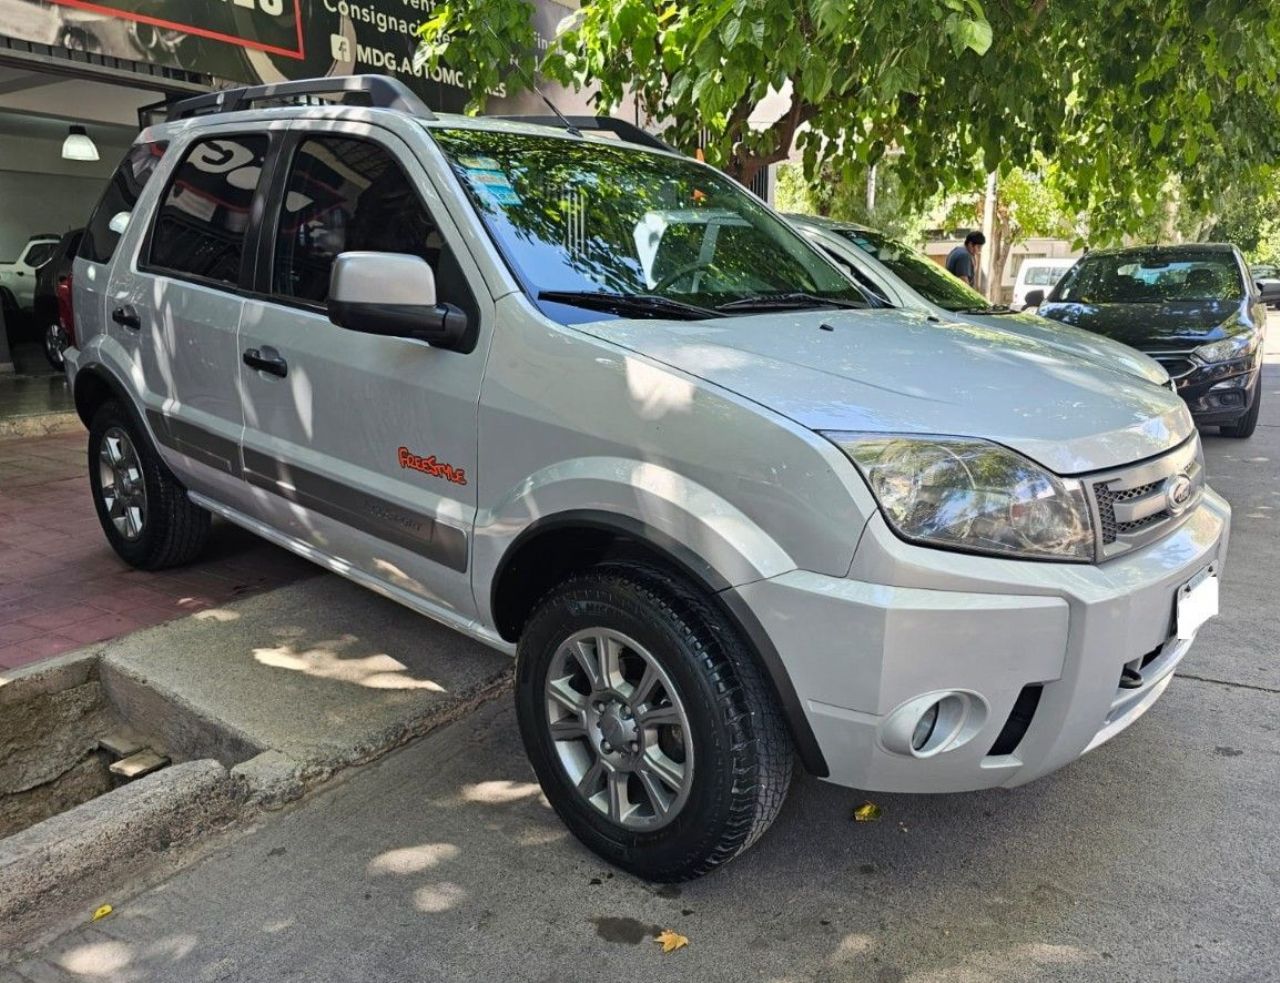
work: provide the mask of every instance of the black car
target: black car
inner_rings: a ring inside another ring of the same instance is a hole
[[[46,356],[53,368],[62,371],[62,352],[69,342],[61,321],[57,296],[57,285],[70,274],[84,229],[72,229],[62,236],[51,259],[37,270],[33,309],[34,325],[40,334]]]
[[[1032,293],[1027,302],[1038,303],[1040,315],[1105,335],[1148,353],[1164,365],[1200,426],[1218,426],[1224,435],[1243,438],[1252,435],[1258,420],[1261,397],[1261,371],[1266,315],[1262,294],[1239,251],[1230,244],[1188,244],[1093,251],[1080,260],[1043,300]]]

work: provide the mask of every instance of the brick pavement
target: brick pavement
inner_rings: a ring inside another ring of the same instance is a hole
[[[252,592],[270,589],[320,572],[318,567],[218,519],[204,557],[191,566],[153,573],[134,570],[119,560],[106,541],[94,509],[87,476],[85,432],[0,441],[0,672],[228,602]]]

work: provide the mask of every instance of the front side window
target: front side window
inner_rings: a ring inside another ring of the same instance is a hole
[[[347,251],[374,251],[412,254],[422,257],[433,267],[442,301],[449,300],[450,269],[442,270],[441,258],[445,247],[438,229],[405,172],[385,148],[365,140],[329,136],[304,140],[297,150],[289,174],[285,199],[275,243],[273,293],[322,306],[327,300],[331,267],[338,254]]]
[[[1090,304],[1156,304],[1221,300],[1238,301],[1244,297],[1240,272],[1233,255],[1227,252],[1211,251],[1150,249],[1141,251],[1086,256],[1059,283],[1052,297],[1054,301]]]
[[[176,170],[158,212],[152,238],[149,263],[158,268],[211,281],[233,285],[238,283],[252,201],[260,178],[268,147],[268,136],[259,134],[210,138],[194,144]]]
[[[494,241],[535,298],[550,293],[572,305],[572,294],[605,294],[682,304],[704,311],[737,301],[804,295],[840,305],[866,306],[865,296],[824,258],[750,194],[710,168],[692,161],[603,143],[508,132],[433,128],[430,132],[448,158]],[[573,320],[562,306],[543,310],[563,320]]]
[[[109,182],[85,229],[78,255],[95,263],[109,262],[145,186],[157,168],[167,147],[167,142],[138,143],[131,147]]]
[[[879,233],[860,229],[836,229],[836,233],[881,263],[900,279],[928,301],[945,310],[954,312],[987,308],[990,304],[983,295],[908,246]]]
[[[38,269],[54,257],[59,242],[46,240],[33,243],[28,246],[22,259],[25,264],[34,269]]]

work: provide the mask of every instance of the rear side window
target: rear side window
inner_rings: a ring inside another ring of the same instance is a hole
[[[205,280],[233,285],[238,283],[252,203],[269,145],[267,135],[255,134],[206,139],[194,144],[176,170],[159,208],[152,234],[149,263],[154,267]]]
[[[330,272],[335,257],[344,251],[365,250],[413,254],[424,258],[434,269],[442,299],[449,300],[449,269],[442,277],[441,258],[446,249],[438,229],[403,169],[385,147],[364,140],[329,136],[304,140],[292,161],[276,243],[272,292],[321,306],[327,301]]]
[[[156,169],[167,147],[167,142],[152,142],[133,145],[116,170],[90,219],[81,242],[79,256],[97,263],[106,263],[111,260],[121,235],[131,216],[141,192]]]

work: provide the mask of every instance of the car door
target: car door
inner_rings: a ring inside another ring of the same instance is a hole
[[[470,538],[474,522],[477,409],[492,302],[426,171],[407,143],[388,129],[353,123],[299,124],[283,153],[265,224],[256,296],[247,301],[240,334],[240,389],[245,412],[244,474],[255,495],[254,511],[279,529],[318,548],[392,592],[401,591],[451,614],[470,617],[475,609],[469,581]],[[448,351],[414,340],[361,333],[331,324],[326,311],[330,270],[338,253],[357,250],[417,254],[434,268],[439,299],[464,309],[476,330],[470,352]]]
[[[238,330],[243,307],[243,288],[252,268],[249,230],[264,166],[273,137],[261,127],[251,131],[216,126],[171,149],[176,158],[154,208],[151,224],[134,263],[116,262],[107,285],[107,328],[135,353],[134,381],[148,424],[174,470],[190,488],[233,506],[247,501],[240,476],[240,441],[244,418],[240,407]]]

